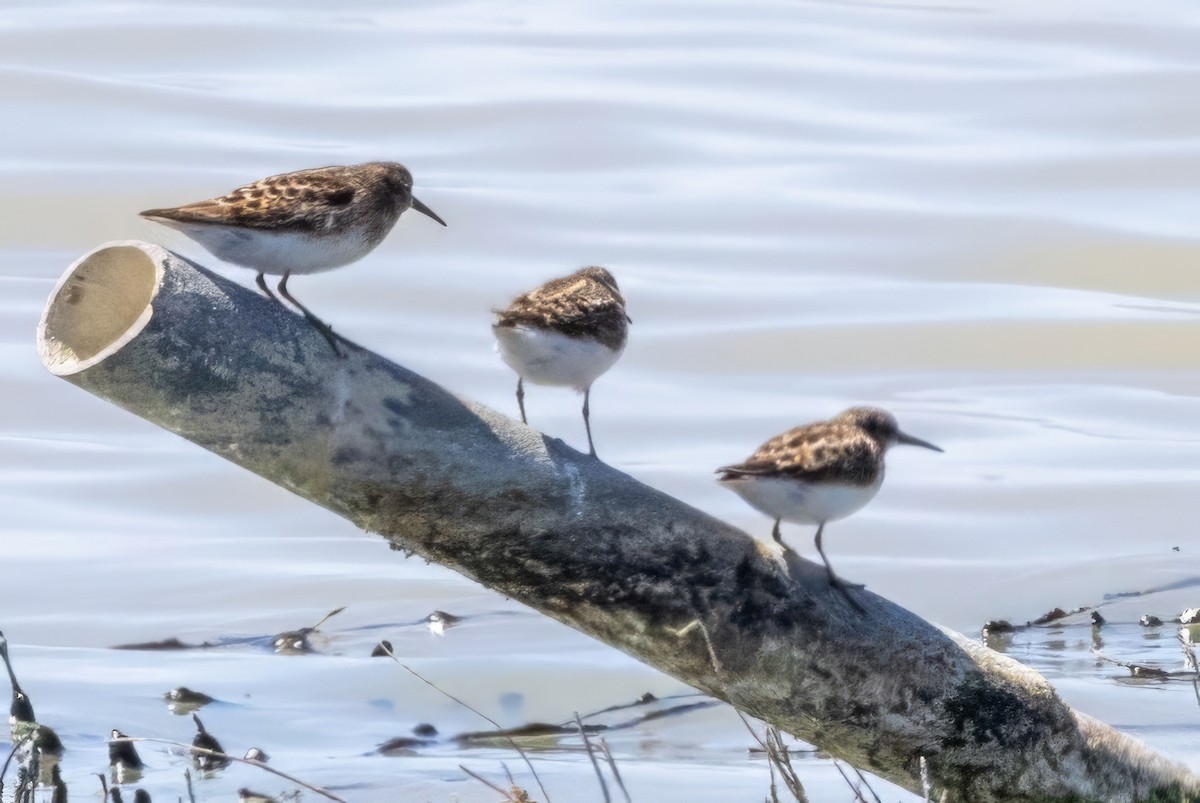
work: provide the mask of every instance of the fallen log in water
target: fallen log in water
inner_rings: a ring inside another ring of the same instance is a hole
[[[1067,707],[1040,675],[957,634],[948,633],[868,591],[853,592],[857,606],[828,585],[824,569],[786,552],[782,557],[748,535],[492,410],[470,402],[369,351],[350,345],[343,360],[302,317],[155,245],[131,241],[104,245],[73,264],[55,288],[38,329],[39,352],[49,371],[237,463],[389,540],[553,617],[833,754],[914,791],[920,789],[920,759],[925,758],[938,797],[954,801],[1183,800],[1200,793],[1200,778],[1129,737]]]

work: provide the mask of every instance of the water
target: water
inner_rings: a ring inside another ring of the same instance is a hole
[[[1200,118],[1190,100],[1200,91],[1199,8],[1177,1],[1145,9],[1122,4],[765,2],[533,4],[343,2],[339,4],[9,2],[0,16],[0,94],[8,114],[0,149],[0,370],[6,391],[0,404],[0,622],[38,712],[69,744],[63,769],[75,795],[97,788],[109,729],[188,742],[191,722],[167,713],[160,694],[183,684],[220,698],[202,716],[232,753],[257,744],[282,768],[357,800],[493,800],[498,796],[457,769],[461,763],[499,782],[501,761],[536,789],[510,751],[442,745],[403,759],[363,754],[425,720],[452,734],[482,723],[385,659],[364,657],[381,635],[417,670],[508,726],[687,690],[668,678],[436,567],[403,558],[344,522],[48,375],[33,354],[33,328],[52,283],[77,255],[110,238],[153,238],[209,263],[197,248],[136,216],[137,210],[206,198],[263,175],[309,166],[398,158],[415,172],[417,195],[450,223],[448,230],[408,213],[382,247],[349,270],[295,280],[290,289],[345,334],[467,396],[515,414],[514,378],[491,350],[488,308],[583,264],[606,264],[621,281],[635,322],[625,357],[592,393],[593,430],[602,457],[642,480],[758,534],[770,524],[712,481],[711,468],[743,457],[773,433],[857,403],[880,403],[947,454],[896,449],[884,490],[866,510],[829,528],[825,545],[841,572],[938,623],[973,634],[991,616],[1026,621],[1053,607],[1100,604],[1107,594],[1173,587],[1106,607],[1105,655],[1180,669],[1183,659],[1169,629],[1156,639],[1133,624],[1142,612],[1167,616],[1199,603],[1195,487],[1200,478],[1199,261]],[[768,775],[738,719],[724,707],[647,724],[609,739],[634,800],[762,800]],[[1018,638],[1013,653],[1046,673],[1069,702],[1200,770],[1200,712],[1188,683],[1117,683],[1124,670],[1092,657],[1090,626]],[[344,604],[317,656],[281,657],[253,644],[182,653],[114,652],[111,645],[176,636],[191,643],[293,630]],[[553,800],[600,800],[589,763],[568,745],[535,758]],[[530,421],[577,446],[585,445],[577,398],[562,390],[529,388]],[[227,799],[240,785],[275,792],[291,787],[252,768],[238,768],[197,785],[200,799]],[[149,745],[146,789],[166,800],[182,795],[182,760]],[[797,762],[814,801],[852,796],[828,759]],[[413,623],[437,607],[469,618],[441,639]],[[811,533],[796,526],[786,538],[810,552]],[[876,781],[884,800],[913,798]]]

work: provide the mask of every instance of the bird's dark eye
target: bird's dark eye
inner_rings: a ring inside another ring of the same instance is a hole
[[[328,195],[326,199],[331,205],[340,206],[348,205],[353,199],[356,191],[352,188],[346,188],[342,188]]]

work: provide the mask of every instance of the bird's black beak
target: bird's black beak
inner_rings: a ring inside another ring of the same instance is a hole
[[[412,199],[412,208],[428,216],[444,226],[448,226],[434,211],[414,197]]]
[[[944,450],[933,444],[918,438],[906,434],[902,432],[897,432],[897,443],[917,446],[940,452],[944,452]]]

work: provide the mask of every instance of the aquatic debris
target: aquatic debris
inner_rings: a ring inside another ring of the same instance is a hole
[[[1032,625],[1041,625],[1050,623],[1066,617],[1071,614],[1061,608],[1057,607],[1044,614],[1031,622]],[[1079,610],[1085,610],[1082,608]]]
[[[391,756],[414,755],[417,749],[435,744],[435,740],[426,738],[406,737],[391,738],[377,746],[376,752],[382,755]]]
[[[242,760],[256,762],[266,764],[269,760],[269,755],[257,747],[251,747],[246,752]]]
[[[12,694],[10,709],[10,723],[12,727],[14,740],[21,739],[28,727],[37,721],[35,716],[31,701],[20,685],[15,675],[8,652],[8,643],[2,632],[0,632],[0,656],[3,660],[10,679]]]
[[[155,641],[116,645],[110,648],[116,650],[147,651],[170,651],[209,648],[216,645],[209,642],[198,644],[188,644],[175,637]]]
[[[231,758],[227,755],[217,739],[209,733],[197,715],[193,713],[192,718],[198,730],[197,734],[192,741],[192,746],[200,750],[193,750],[193,765],[202,772],[212,772],[229,766],[232,762]]]
[[[109,765],[113,772],[114,782],[118,784],[128,784],[137,782],[141,777],[144,764],[128,735],[117,729],[112,729],[110,740],[107,745],[108,751]]]
[[[1104,661],[1129,669],[1131,677],[1146,679],[1168,679],[1172,674],[1157,667],[1141,664],[1129,663],[1114,659],[1104,655],[1097,650],[1093,650],[1093,654],[1098,658]]]
[[[431,632],[435,635],[442,636],[447,629],[461,623],[463,617],[458,616],[439,610],[435,610],[425,618]]]
[[[177,715],[184,715],[195,712],[204,706],[214,702],[214,698],[204,693],[192,690],[186,687],[181,686],[164,693],[163,698],[168,704],[168,710]]]
[[[333,610],[328,613],[314,625],[293,631],[289,631],[279,634],[273,638],[272,645],[277,652],[285,654],[301,654],[315,652],[309,637],[314,633],[318,632],[318,628],[331,618],[344,611],[346,606],[342,606]]]

